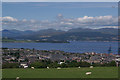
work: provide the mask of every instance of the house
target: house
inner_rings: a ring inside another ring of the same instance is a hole
[[[19,64],[21,65],[20,66],[24,68],[28,68],[28,63],[24,62],[23,62]]]

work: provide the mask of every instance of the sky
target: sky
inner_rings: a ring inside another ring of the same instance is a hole
[[[118,2],[120,0],[1,0],[4,2],[29,2],[27,1],[32,2]]]
[[[2,11],[3,29],[8,29],[27,30],[38,30],[52,28],[58,30],[67,30],[75,28],[91,28],[95,29],[100,28],[115,28],[117,27],[117,23],[118,7],[117,2],[3,2],[2,5]]]

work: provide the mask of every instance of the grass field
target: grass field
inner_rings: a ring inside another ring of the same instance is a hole
[[[15,78],[19,76],[21,78],[117,78],[118,76],[118,68],[116,67],[94,67],[93,69],[87,68],[79,68],[81,69],[77,68],[63,68],[59,70],[55,69],[57,68],[47,69],[3,69],[3,78]],[[89,71],[93,72],[92,73],[91,75],[86,75],[85,73]]]

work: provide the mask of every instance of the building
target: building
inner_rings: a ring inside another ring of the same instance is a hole
[[[117,55],[116,58],[116,66],[119,67],[120,65],[120,55]]]

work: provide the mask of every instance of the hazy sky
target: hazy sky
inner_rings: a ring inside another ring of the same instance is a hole
[[[2,10],[3,16],[3,29],[9,29],[28,30],[35,30],[52,28],[57,29],[64,30],[68,30],[74,28],[80,28],[78,27],[85,28],[101,28],[106,27],[110,28],[113,27],[117,27],[117,23],[118,7],[117,2],[3,2],[3,12]]]

